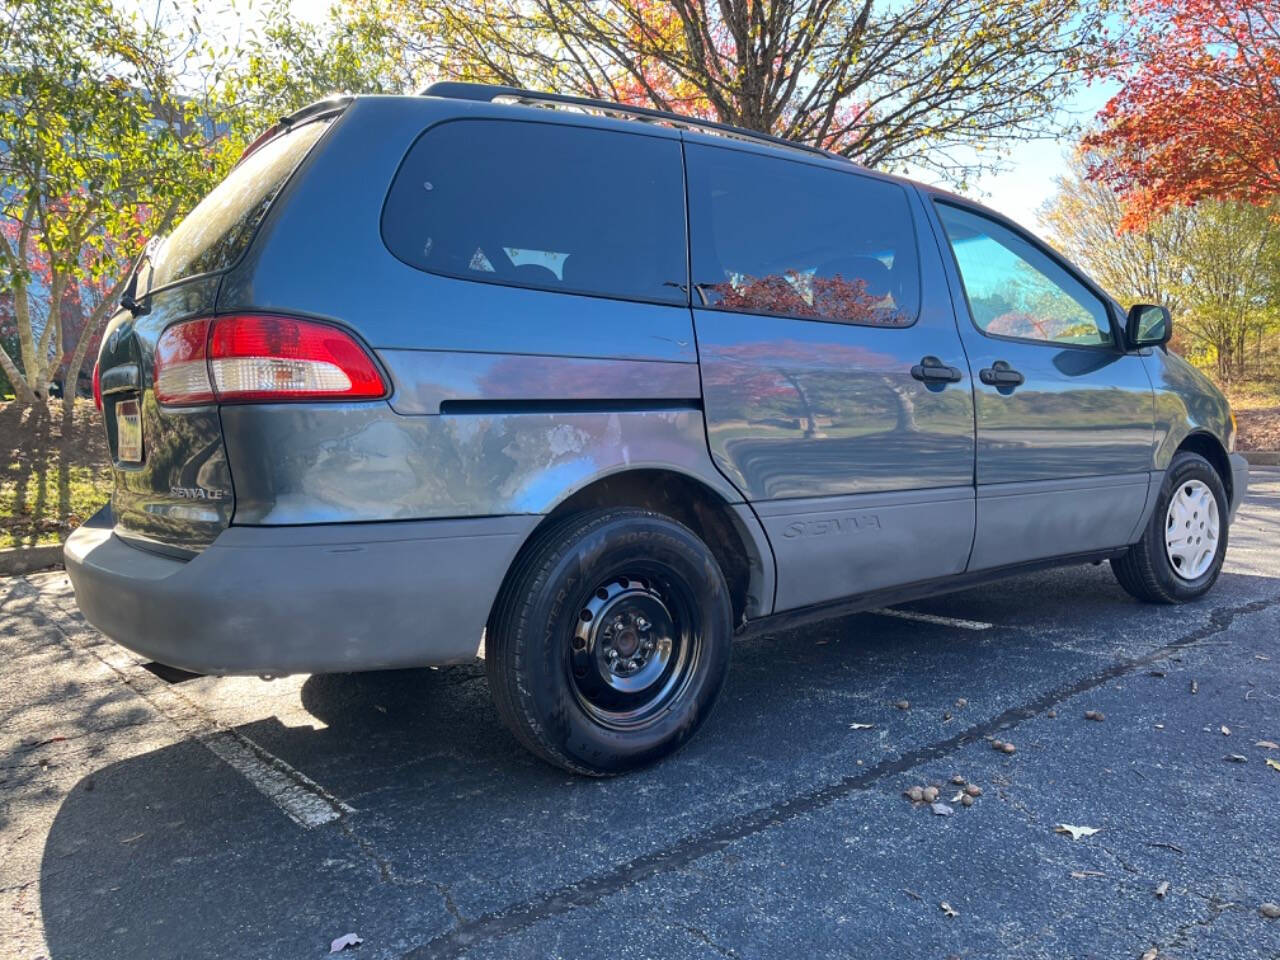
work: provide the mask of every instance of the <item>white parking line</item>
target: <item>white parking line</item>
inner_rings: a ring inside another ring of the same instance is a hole
[[[353,809],[297,770],[244,736],[228,729],[199,738],[205,746],[238,772],[296,823],[305,828],[310,829],[340,818],[344,813],[354,813]]]
[[[85,623],[75,608],[69,585],[64,589],[38,589],[24,577],[23,585],[43,601],[39,610],[49,618],[73,647],[98,659],[118,675],[123,682],[177,728],[186,737],[198,741],[235,770],[299,826],[309,830],[356,811],[313,780],[238,731],[217,720],[183,692],[144,669],[136,658]]]
[[[918,612],[888,608],[878,608],[866,612],[879,615],[893,617],[944,626],[948,626],[977,631],[992,629],[995,625],[987,622],[958,618],[954,618]]]

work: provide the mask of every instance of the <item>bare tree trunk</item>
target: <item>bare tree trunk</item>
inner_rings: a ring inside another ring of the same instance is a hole
[[[4,355],[0,363],[15,389],[15,396],[25,405],[35,405],[41,397],[38,388],[38,371],[40,367],[31,322],[29,290],[25,275],[17,273],[12,291],[14,314],[17,330],[22,372],[4,350],[0,349]],[[9,239],[0,232],[0,250],[13,262],[23,264],[27,262],[31,231],[30,224],[34,209],[34,201],[28,201],[16,240],[16,249],[10,245]]]
[[[16,400],[24,406],[32,406],[37,404],[37,398],[28,385],[25,379],[8,353],[4,348],[0,346],[0,367],[14,387]]]
[[[114,308],[127,280],[126,274],[108,291],[85,319],[80,331],[64,377],[63,396],[64,416],[69,416],[74,407],[78,377],[89,343]],[[69,379],[71,384],[71,389],[66,388]]]

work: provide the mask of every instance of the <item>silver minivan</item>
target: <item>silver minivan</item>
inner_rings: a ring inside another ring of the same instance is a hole
[[[1142,600],[1173,604],[1201,597],[1216,581],[1247,476],[1227,401],[1201,374],[1167,350],[1171,318],[1159,305],[1123,309],[1071,264],[1013,223],[974,203],[789,142],[671,114],[508,88],[438,83],[416,97],[343,97],[293,114],[257,141],[227,178],[169,235],[150,244],[104,337],[95,377],[116,478],[111,504],[67,540],[65,562],[86,619],[148,659],[207,674],[351,671],[466,662],[482,653],[498,710],[520,741],[545,760],[584,774],[611,774],[655,760],[688,740],[707,716],[725,679],[734,635],[936,594],[1041,566],[1109,560],[1124,589]]]

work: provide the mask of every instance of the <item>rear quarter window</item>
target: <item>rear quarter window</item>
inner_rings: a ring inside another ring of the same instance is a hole
[[[182,220],[157,250],[150,286],[157,287],[188,277],[225,270],[235,264],[248,245],[270,206],[291,175],[327,128],[330,121],[312,121],[270,140],[247,157]]]
[[[687,278],[682,157],[677,140],[550,123],[465,119],[445,122],[427,130],[410,149],[390,189],[381,219],[384,243],[402,261],[423,271],[476,281],[618,298],[684,304]]]

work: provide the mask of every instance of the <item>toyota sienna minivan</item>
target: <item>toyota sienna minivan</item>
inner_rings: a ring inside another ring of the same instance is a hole
[[[168,235],[150,244],[104,337],[95,378],[116,479],[111,504],[67,540],[65,562],[86,619],[147,659],[210,675],[350,671],[458,663],[483,655],[497,710],[522,744],[547,761],[584,774],[611,774],[652,761],[685,743],[705,720],[725,680],[733,636],[949,591],[1044,565],[1108,561],[1128,593],[1156,604],[1195,600],[1215,584],[1247,475],[1227,401],[1201,374],[1167,350],[1171,317],[1155,304],[1123,309],[1077,268],[1013,222],[958,196],[865,169],[811,147],[673,114],[509,88],[438,83],[419,96],[339,98],[300,111],[261,136],[226,179]]]

